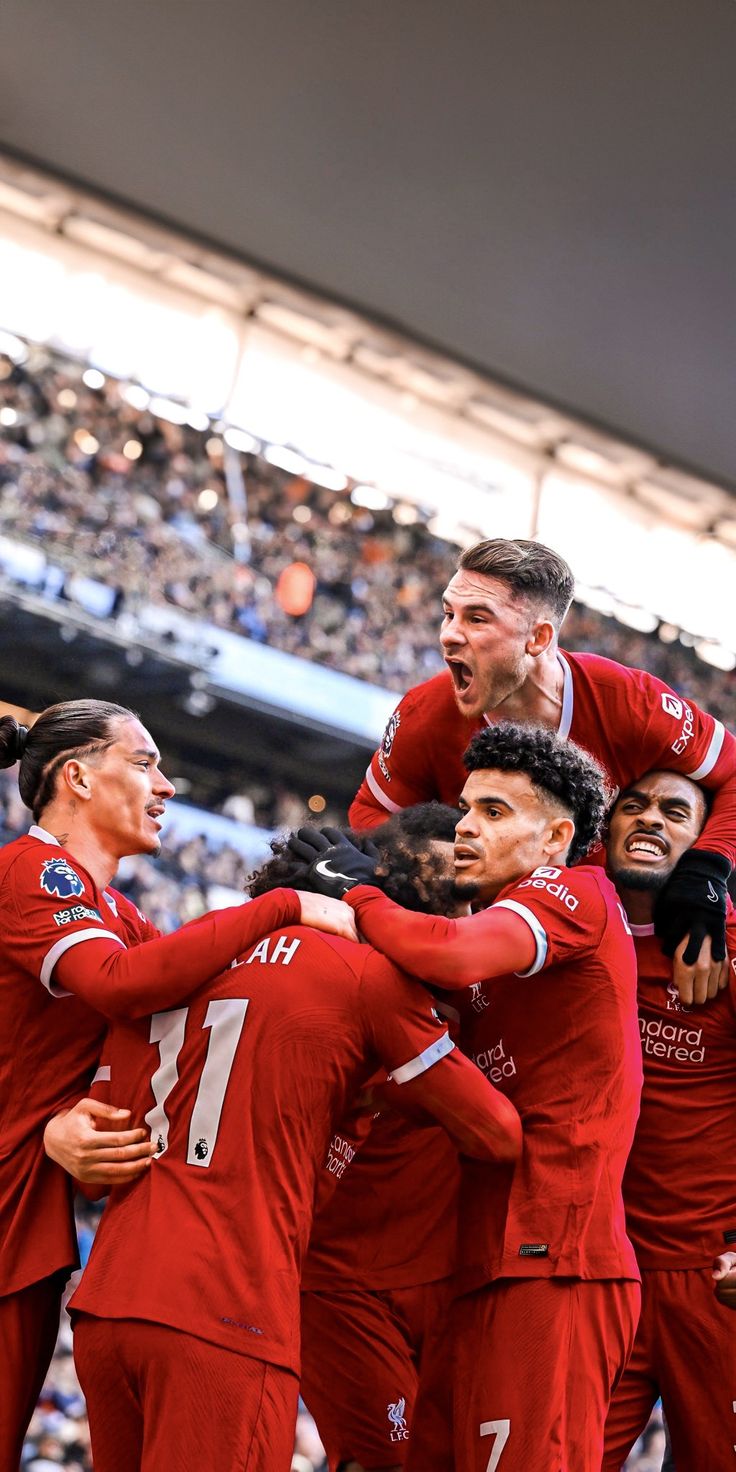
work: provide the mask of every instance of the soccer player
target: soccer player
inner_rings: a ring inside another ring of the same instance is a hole
[[[474,731],[499,720],[540,723],[594,754],[615,787],[626,788],[643,769],[677,769],[714,791],[712,809],[698,842],[682,861],[659,898],[656,926],[669,956],[687,933],[692,939],[676,972],[684,1001],[701,1000],[715,992],[725,951],[726,882],[736,855],[736,742],[720,723],[674,693],[658,678],[591,653],[565,653],[557,647],[559,630],[574,593],[573,577],[562,558],[538,542],[499,539],[481,542],[464,552],[443,597],[444,616],[439,636],[448,671],[412,689],[395,709],[349,813],[355,829],[380,823],[385,813],[435,797],[454,804],[464,782],[462,755]],[[706,945],[700,963],[696,964],[705,936],[711,937],[712,953]],[[718,898],[711,902],[709,884]]]
[[[454,1047],[425,990],[370,948],[295,925],[279,927],[184,1005],[135,1022],[116,1022],[106,1045],[113,1087],[150,1129],[159,1153],[142,1179],[111,1194],[85,1273],[70,1305],[75,1327],[75,1356],[88,1407],[96,1472],[236,1466],[244,1472],[288,1472],[292,1456],[299,1369],[299,1272],[311,1225],[316,1180],[334,1128],[352,1098],[381,1065],[392,1073],[389,1093],[403,1092],[448,1129],[459,1148],[478,1159],[512,1162],[520,1152],[520,1124],[515,1110]],[[270,877],[278,885],[287,877],[279,857]],[[291,878],[307,868],[291,860]]]
[[[446,1334],[457,1231],[458,1155],[446,1133],[428,1120],[416,1124],[397,1114],[377,1114],[366,1139],[366,1115],[340,1123],[321,1173],[315,1218],[302,1277],[302,1395],[317,1423],[332,1472],[401,1471],[410,1447],[422,1472],[450,1472],[454,1465],[447,1367]],[[383,891],[415,911],[453,914],[453,842],[458,810],[431,802],[403,810],[370,834],[379,848]],[[437,866],[409,885],[395,855],[403,850],[413,857],[430,839]],[[388,872],[385,838],[391,841],[392,872]],[[421,1378],[421,1401],[414,1415]]]
[[[0,768],[19,760],[19,792],[35,818],[29,834],[6,845],[0,855],[0,1000],[2,1135],[0,1154],[0,1361],[4,1383],[0,1397],[0,1467],[17,1466],[25,1431],[57,1338],[61,1291],[77,1256],[69,1180],[43,1152],[43,1130],[52,1117],[66,1111],[67,1129],[77,1128],[88,1179],[108,1180],[146,1170],[151,1155],[147,1132],[124,1130],[128,1113],[81,1100],[95,1071],[107,1015],[140,1015],[171,1004],[223,969],[242,948],[274,926],[307,917],[294,894],[271,895],[256,904],[208,916],[165,938],[110,883],[123,855],[158,852],[162,811],[175,790],[160,769],[159,754],[151,737],[129,709],[99,701],[72,701],[48,708],[29,729],[8,716],[0,720]],[[98,1133],[94,1125],[116,1126],[112,1134]],[[304,896],[316,919],[315,897]]]
[[[455,1463],[466,1472],[549,1472],[550,1465],[586,1472],[600,1465],[608,1400],[632,1346],[639,1305],[639,1273],[625,1227],[621,1184],[638,1112],[642,1073],[636,1002],[634,947],[615,890],[601,867],[577,863],[596,839],[605,801],[600,770],[586,754],[543,728],[499,724],[476,734],[468,748],[455,850],[456,885],[462,896],[488,908],[467,918],[448,920],[403,911],[375,889],[350,886],[352,861],[346,842],[322,852],[314,867],[325,886],[336,875],[330,892],[347,891],[361,931],[373,944],[426,981],[460,991],[461,1043],[481,1071],[518,1107],[523,1127],[523,1152],[515,1168],[463,1165],[460,1204],[460,1297],[455,1309]],[[365,874],[365,854],[355,860],[357,878]]]
[[[614,1394],[606,1426],[604,1472],[618,1472],[660,1395],[663,1399],[677,1472],[723,1472],[733,1459],[736,1436],[736,1319],[728,1305],[713,1295],[713,1262],[717,1258],[716,1291],[727,1297],[733,1279],[731,1244],[736,1243],[736,1175],[733,1168],[736,1121],[736,923],[732,910],[728,921],[728,986],[699,1008],[684,1007],[673,984],[671,963],[663,956],[653,934],[652,917],[657,894],[683,853],[696,841],[708,814],[703,790],[679,774],[657,770],[640,778],[618,797],[610,819],[607,847],[608,869],[626,909],[637,950],[639,1019],[643,1049],[644,1077],[641,1113],[623,1185],[628,1227],[642,1273],[642,1312],[632,1356]]]

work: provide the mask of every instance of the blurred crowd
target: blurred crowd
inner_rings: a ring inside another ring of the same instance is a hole
[[[260,456],[231,449],[218,426],[205,431],[154,416],[144,390],[93,374],[35,347],[22,365],[0,357],[0,533],[39,544],[61,574],[45,588],[51,596],[70,597],[74,576],[84,572],[112,590],[105,617],[132,620],[143,601],[169,605],[218,625],[373,683],[401,691],[442,668],[436,636],[440,597],[455,551],[431,534],[417,508],[402,504],[379,511],[354,503],[350,489],[332,491],[276,468]],[[563,644],[570,649],[594,649],[627,664],[644,666],[723,719],[732,708],[736,676],[712,670],[681,642],[665,643],[656,635],[643,635],[577,604],[565,624]],[[305,612],[289,592],[283,576],[296,564],[308,568]],[[232,456],[237,461],[237,492],[233,494]]]

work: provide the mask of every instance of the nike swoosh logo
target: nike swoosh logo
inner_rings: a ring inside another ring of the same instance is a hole
[[[712,902],[717,903],[719,902],[719,897],[710,879],[708,882],[707,899]]]
[[[321,860],[314,865],[314,872],[322,877],[332,880],[337,879],[352,885],[356,883],[353,877],[332,869],[328,860]]]

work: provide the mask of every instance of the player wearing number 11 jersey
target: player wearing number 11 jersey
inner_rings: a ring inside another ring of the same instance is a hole
[[[316,1180],[335,1125],[362,1084],[381,1067],[449,1131],[463,1152],[486,1160],[513,1160],[521,1147],[517,1112],[454,1047],[423,988],[370,948],[293,925],[267,936],[185,1005],[137,1022],[116,1022],[108,1041],[112,1088],[149,1127],[160,1152],[145,1177],[113,1192],[80,1286],[72,1300],[77,1365],[88,1405],[96,1472],[236,1466],[244,1472],[288,1472],[292,1453],[299,1367],[299,1275],[311,1223]]]

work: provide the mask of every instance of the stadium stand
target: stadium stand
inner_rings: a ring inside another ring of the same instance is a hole
[[[241,456],[247,494],[247,519],[228,502],[222,436],[154,416],[143,390],[92,374],[76,364],[34,347],[23,365],[0,357],[0,535],[44,552],[45,562],[3,561],[7,578],[36,584],[48,599],[76,602],[100,620],[114,620],[135,639],[136,615],[144,602],[158,604],[387,689],[399,691],[441,669],[434,622],[426,613],[437,605],[455,550],[429,532],[415,508],[371,509],[354,501],[350,490],[333,492],[276,468],[256,453]],[[724,720],[732,708],[736,674],[711,670],[673,630],[645,636],[578,603],[566,621],[564,643],[573,650],[593,648],[624,663],[644,666]],[[286,613],[282,578],[296,564],[306,564],[314,576],[314,596],[305,613]]]

